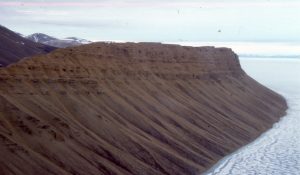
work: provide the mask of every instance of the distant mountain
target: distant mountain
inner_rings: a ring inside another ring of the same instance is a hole
[[[44,44],[56,47],[63,48],[74,46],[78,46],[79,45],[91,43],[91,41],[74,37],[70,37],[62,39],[60,39],[40,33],[35,33],[25,37],[28,39],[35,42]]]
[[[92,42],[88,40],[75,37],[68,37],[63,40],[70,40],[75,41],[80,43],[85,44],[91,43]]]
[[[57,38],[52,37],[42,33],[37,33],[30,35],[26,37],[28,39],[35,42],[42,43],[47,42],[53,40],[57,40]]]
[[[25,57],[32,56],[34,55],[47,53],[51,51],[56,49],[55,47],[49,46],[42,44],[33,42],[23,37],[19,34],[8,29],[7,28],[0,25],[0,67],[6,66],[12,63],[16,62]]]

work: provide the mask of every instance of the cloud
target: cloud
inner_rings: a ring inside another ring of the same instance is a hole
[[[113,5],[119,6],[121,6],[125,3],[119,2],[92,2],[94,1],[88,2],[75,2],[77,1],[72,2],[68,1],[69,2],[45,2],[47,1],[39,2],[14,2],[6,1],[4,2],[0,2],[0,8],[1,6],[14,7],[18,7],[22,6],[27,7],[100,7],[115,6]]]
[[[138,1],[126,0],[122,1],[116,0],[109,1],[84,1],[86,2],[78,1],[59,1],[61,2],[55,1],[33,1],[29,2],[25,1],[17,2],[6,1],[0,2],[0,7],[23,7],[21,6],[28,7],[182,7],[180,8],[188,7],[192,8],[193,7],[215,8],[238,7],[296,7],[294,6],[300,7],[300,2],[294,1],[263,1],[244,2],[238,1],[231,1],[227,2],[221,1],[202,1],[202,2],[190,0],[191,1],[172,1],[168,0],[162,1],[148,1],[142,0]]]
[[[27,33],[46,31],[52,32],[56,35],[61,36],[65,31],[73,32],[80,37],[101,35],[102,37],[114,39],[126,39],[165,40],[177,40],[178,38],[186,40],[274,40],[278,39],[283,40],[299,40],[299,35],[300,23],[298,19],[300,6],[300,0],[274,0],[270,1],[264,0],[254,0],[246,2],[242,0],[199,0],[90,0],[31,0],[27,1],[23,0],[0,0],[0,18],[1,24],[6,25],[20,32]],[[222,33],[217,33],[218,29],[222,29]],[[75,31],[90,31],[80,33]]]
[[[30,22],[32,22],[36,24],[48,25],[55,26],[73,27],[88,28],[92,27],[111,28],[122,28],[126,26],[124,22],[117,20],[103,20],[99,21],[95,20],[75,21],[65,20],[34,20]]]
[[[67,11],[50,10],[17,10],[15,11],[17,14],[30,15],[39,15],[54,16],[60,16],[64,15],[62,16],[68,15],[71,13]]]

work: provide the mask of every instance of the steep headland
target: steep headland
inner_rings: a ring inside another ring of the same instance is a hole
[[[43,54],[47,53],[56,49],[55,47],[33,42],[6,28],[0,25],[0,67],[6,66],[12,63],[16,62],[25,57],[31,56],[39,54]]]
[[[241,69],[237,55],[227,48],[201,47],[197,48],[155,43],[94,43],[77,47],[56,50],[48,54],[25,59],[6,68],[0,68],[0,174],[77,174],[98,175],[102,174],[169,175],[198,174],[205,171],[221,158],[253,140],[270,127],[285,114],[286,102],[281,96],[261,85],[251,78]]]

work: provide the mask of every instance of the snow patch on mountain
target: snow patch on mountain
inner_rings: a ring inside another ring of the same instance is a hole
[[[52,46],[62,48],[68,47],[81,45],[84,44],[88,44],[92,42],[88,40],[75,37],[69,37],[61,39],[56,38],[42,33],[36,33],[31,35],[30,35],[26,37],[26,38],[38,43],[40,43]]]

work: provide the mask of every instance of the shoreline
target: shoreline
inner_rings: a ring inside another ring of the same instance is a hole
[[[243,146],[235,151],[224,157],[218,161],[211,167],[205,172],[199,175],[213,175],[219,172],[213,172],[215,169],[224,163],[226,163],[224,167],[223,165],[220,169],[222,170],[229,162],[227,164],[226,162],[229,158],[236,154],[237,154],[246,149],[250,147],[267,135],[268,133],[280,123],[284,120],[284,118],[288,116],[288,113],[290,109],[289,101],[285,98],[288,104],[288,107],[286,111],[286,114],[279,119],[280,120],[276,122],[272,125],[273,126],[264,132],[259,136],[255,139],[249,143]]]
[[[254,59],[242,58],[241,59],[243,69],[252,77],[265,86],[273,90],[285,98],[288,107],[285,115],[280,118],[278,122],[275,122],[271,128],[264,132],[257,138],[253,141],[240,148],[216,162],[215,164],[202,174],[207,175],[236,174],[244,174],[256,172],[264,172],[267,174],[272,172],[279,173],[279,174],[291,170],[282,168],[288,166],[293,160],[297,163],[292,155],[285,155],[285,152],[279,150],[285,150],[286,152],[293,151],[297,151],[296,154],[297,157],[298,148],[293,147],[293,143],[298,141],[293,140],[293,132],[299,132],[296,130],[291,129],[288,127],[293,127],[291,121],[296,120],[294,123],[297,123],[297,117],[299,114],[297,103],[299,91],[297,91],[299,85],[300,87],[300,82],[292,78],[297,76],[300,73],[293,69],[299,67],[300,60],[292,59],[284,59],[286,58],[278,59],[269,58],[267,59],[258,57]],[[288,158],[281,160],[277,160],[278,158],[276,155],[281,153]],[[282,167],[278,166],[278,162],[283,164]],[[274,73],[277,78],[272,80]],[[291,141],[291,144],[284,144]],[[264,161],[265,158],[269,161]],[[273,71],[275,70],[281,70],[279,71]],[[291,172],[295,172],[292,169]]]

